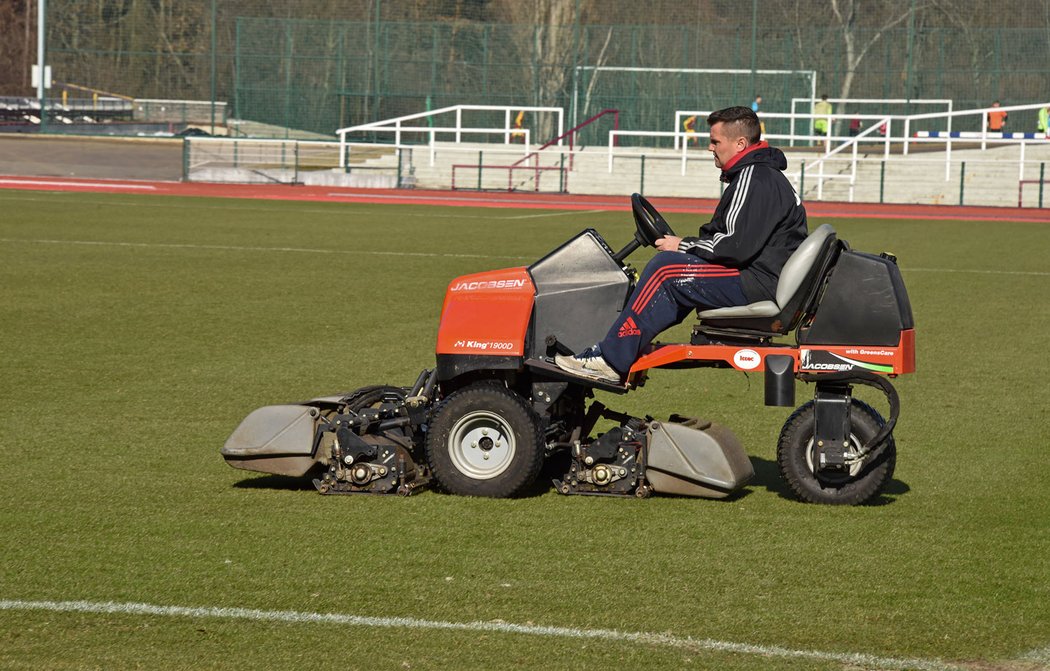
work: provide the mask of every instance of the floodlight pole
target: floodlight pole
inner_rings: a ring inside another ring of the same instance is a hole
[[[40,132],[45,131],[46,115],[46,90],[45,77],[46,73],[45,58],[46,8],[46,0],[38,0],[37,51],[37,65],[38,69],[37,88],[37,96],[39,100],[40,108]]]
[[[756,51],[757,29],[757,12],[758,0],[753,0],[752,5],[751,57],[751,90],[750,94],[754,96],[757,95],[756,88]]]
[[[210,132],[214,137],[215,133],[216,91],[216,78],[217,74],[216,55],[216,21],[217,15],[216,0],[212,0],[211,7],[211,36],[210,82],[211,86],[210,95],[211,100],[210,105],[210,110],[211,122]]]

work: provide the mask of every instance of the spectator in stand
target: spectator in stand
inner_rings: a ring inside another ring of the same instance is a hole
[[[814,119],[814,130],[817,135],[829,135],[830,131],[830,123],[826,116],[832,114],[832,105],[828,100],[828,96],[825,94],[821,96],[821,100],[813,105],[813,114],[823,118],[818,118]]]
[[[1009,114],[1005,111],[990,111],[987,116],[987,128],[988,132],[1002,133],[1005,129],[1005,125]],[[993,101],[992,107],[996,108],[1000,107],[1000,100]]]
[[[762,103],[762,95],[756,94],[752,103],[751,106],[752,111],[757,115],[759,114],[760,110],[760,106]],[[764,122],[760,120],[760,132],[764,137],[766,130]]]
[[[519,142],[524,143],[526,135],[523,131],[524,125],[525,111],[522,110],[517,113],[513,123],[513,127],[516,132],[511,132],[511,138],[512,142]]]
[[[1050,138],[1050,108],[1046,107],[1043,107],[1038,110],[1038,115],[1037,132],[1045,137]]]
[[[698,145],[700,139],[696,130],[697,115],[692,115],[685,118],[683,122],[683,129],[686,136],[686,142]]]

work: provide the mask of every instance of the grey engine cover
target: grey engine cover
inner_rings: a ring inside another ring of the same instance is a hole
[[[546,348],[545,337],[552,335],[574,352],[579,352],[601,340],[622,310],[630,289],[630,280],[618,263],[612,257],[612,252],[595,230],[587,229],[528,268],[536,290],[534,313],[531,325],[533,330],[529,355],[532,359],[544,357]]]

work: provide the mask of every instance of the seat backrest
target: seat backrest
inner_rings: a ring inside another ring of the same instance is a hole
[[[781,272],[776,291],[776,304],[784,309],[800,289],[819,259],[829,237],[835,237],[834,228],[829,224],[823,224],[808,235],[798,248],[794,251],[785,264]]]
[[[766,316],[702,317],[702,329],[705,333],[717,331],[722,337],[729,333],[738,333],[762,336],[784,335],[795,329],[816,302],[826,277],[837,260],[841,250],[849,246],[839,241],[832,226],[825,224],[813,231],[791,255],[782,270],[776,293],[776,306],[778,313]]]

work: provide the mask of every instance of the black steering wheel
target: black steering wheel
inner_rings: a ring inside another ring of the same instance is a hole
[[[663,237],[676,235],[673,230],[650,202],[640,194],[634,193],[631,197],[632,209],[636,224],[636,232],[635,239],[641,244],[647,246],[655,246],[656,241]]]

